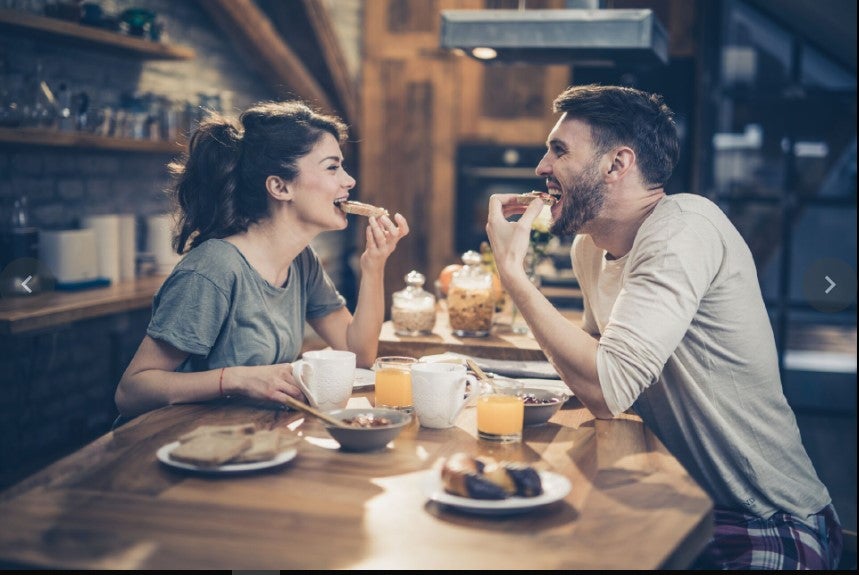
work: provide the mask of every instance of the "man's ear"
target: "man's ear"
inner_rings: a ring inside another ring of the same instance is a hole
[[[622,179],[636,163],[636,158],[635,153],[630,147],[621,147],[612,151],[608,156],[610,161],[606,175],[606,181],[616,181]]]
[[[276,200],[283,201],[290,201],[293,199],[291,190],[287,182],[278,176],[271,175],[266,178],[265,183],[266,189],[269,196]]]

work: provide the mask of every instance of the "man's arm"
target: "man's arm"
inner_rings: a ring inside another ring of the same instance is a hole
[[[507,222],[504,204],[509,196],[494,195],[490,198],[487,230],[501,280],[507,292],[528,324],[538,343],[561,377],[584,405],[597,417],[604,418],[613,417],[604,399],[597,372],[596,355],[598,342],[590,335],[564,318],[530,281],[524,270],[523,263],[528,247],[532,222],[542,208],[542,201],[533,201],[517,222]]]
[[[523,270],[522,275],[512,274],[502,278],[505,288],[529,326],[537,342],[561,377],[584,405],[598,418],[612,418],[613,416],[606,402],[599,380],[596,360],[599,341],[585,331],[568,320],[549,302],[531,282]]]

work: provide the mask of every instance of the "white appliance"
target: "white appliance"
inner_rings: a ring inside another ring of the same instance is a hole
[[[57,282],[57,287],[78,284],[91,281],[99,278],[96,244],[96,232],[92,229],[80,229],[76,230],[62,230],[58,231],[40,230],[39,239],[39,258],[48,268]]]
[[[172,242],[175,223],[174,217],[169,214],[149,216],[146,220],[147,228],[147,252],[154,256],[156,267],[156,273],[165,275],[170,273],[182,257],[173,251]]]

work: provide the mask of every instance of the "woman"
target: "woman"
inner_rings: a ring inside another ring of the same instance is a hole
[[[370,218],[366,233],[366,248],[360,258],[361,280],[355,315],[351,315],[309,244],[320,232],[346,228],[346,215],[334,203],[347,198],[356,181],[344,170],[340,144],[346,139],[346,127],[336,118],[319,114],[299,102],[258,104],[244,112],[237,123],[217,117],[204,122],[192,136],[186,161],[170,166],[178,180],[172,192],[179,206],[180,225],[175,244],[178,253],[188,252],[156,294],[147,333],[118,385],[115,398],[121,416],[130,417],[169,404],[210,400],[232,394],[283,403],[285,395],[304,398],[294,381],[290,363],[300,354],[305,320],[332,348],[355,351],[358,365],[368,367],[374,361],[384,313],[383,267],[400,239],[409,232],[404,216]]]

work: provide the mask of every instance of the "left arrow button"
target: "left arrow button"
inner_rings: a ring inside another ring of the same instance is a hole
[[[34,297],[38,294],[53,290],[55,285],[55,281],[49,269],[34,258],[19,258],[9,263],[0,273],[0,297],[4,298],[17,296],[28,297]]]

